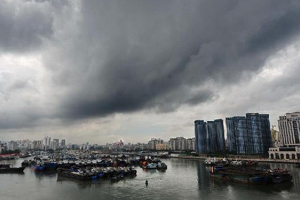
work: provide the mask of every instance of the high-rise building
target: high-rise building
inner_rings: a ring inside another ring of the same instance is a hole
[[[59,139],[53,139],[53,142],[54,140],[57,145],[58,148],[59,144]]]
[[[62,139],[61,141],[61,145],[63,148],[66,144],[65,139]]]
[[[175,151],[176,149],[176,138],[170,138],[169,142],[170,150]]]
[[[187,139],[183,137],[177,137],[175,138],[171,138],[169,142],[170,149],[174,151],[178,151],[187,150]]]
[[[14,150],[18,149],[18,143],[14,141],[9,141],[11,142],[8,142],[7,146],[7,150],[16,151]]]
[[[242,116],[239,116],[226,118],[227,134],[228,145],[229,151],[235,152],[238,154],[267,154],[268,150],[271,145],[271,136],[270,129],[269,114],[250,113],[246,113],[246,117]]]
[[[214,121],[214,125],[216,132],[216,151],[221,152],[221,151],[225,151],[226,147],[225,149],[225,142],[224,131],[224,127],[223,120],[221,119],[217,119],[215,120]]]
[[[262,151],[265,155],[267,153],[269,149],[272,145],[272,141],[270,125],[269,115],[267,114],[260,114],[261,131],[262,133]]]
[[[51,137],[46,136],[43,141],[44,149],[46,150],[50,148],[51,138]]]
[[[242,116],[238,116],[234,117],[226,118],[227,134],[227,136],[228,148],[230,152],[236,152],[239,154],[244,154],[246,153],[247,135],[246,118]]]
[[[279,131],[279,135],[280,145],[295,144],[299,144],[300,142],[300,112],[296,112],[292,113],[286,113],[286,116],[280,116],[278,121]]]
[[[195,128],[195,147],[196,153],[200,154],[204,154],[207,153],[207,133],[206,122],[205,122],[202,120],[196,120],[195,122],[194,120]]]
[[[207,148],[207,152],[214,152],[216,151],[217,141],[217,135],[216,130],[214,125],[214,121],[207,121],[207,146],[206,144]]]
[[[196,120],[195,123],[195,134],[196,152],[199,153],[210,153],[224,151],[225,149],[224,129],[223,124],[223,120],[221,119],[216,119],[218,120],[204,122],[203,120]]]
[[[190,150],[195,151],[195,138],[189,138],[185,141],[187,141],[187,150]]]
[[[163,139],[162,141],[159,137],[158,139],[156,138],[152,138],[148,143],[150,151],[151,150],[156,150],[156,145],[159,144],[163,144]]]
[[[223,120],[221,119],[215,119],[217,120],[207,122],[207,151],[210,152],[220,152],[225,150],[225,144],[224,133],[224,129]]]

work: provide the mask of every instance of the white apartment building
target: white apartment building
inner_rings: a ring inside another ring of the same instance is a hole
[[[280,145],[297,144],[299,144],[300,143],[300,139],[299,135],[300,131],[300,112],[296,112],[292,113],[286,113],[286,115],[284,116],[280,116],[278,121],[279,131],[279,137]]]
[[[187,141],[187,150],[191,150],[195,151],[195,138],[188,138]]]
[[[159,137],[158,139],[156,138],[152,138],[148,143],[150,151],[151,150],[156,150],[156,145],[159,144],[163,144],[163,139],[162,141]]]

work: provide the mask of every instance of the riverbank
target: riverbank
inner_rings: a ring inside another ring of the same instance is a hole
[[[244,158],[240,156],[235,157],[237,158],[229,158],[227,159],[236,160],[234,159],[241,160],[247,160],[260,162],[275,163],[285,163],[300,164],[300,160],[289,160],[273,159],[255,158],[248,158],[250,157]],[[200,160],[204,160],[208,158],[209,157],[203,156],[192,156],[180,155],[177,157],[171,157],[174,158],[185,159]],[[214,157],[217,159],[222,159],[225,157]]]

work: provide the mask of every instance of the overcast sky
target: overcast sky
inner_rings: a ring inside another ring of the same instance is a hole
[[[146,142],[155,136],[167,140],[174,136],[194,137],[194,119],[210,120],[244,114],[248,112],[270,113],[271,124],[277,125],[279,115],[300,110],[300,1],[296,0],[231,0],[225,1],[215,0],[108,0],[0,0],[0,140],[23,139],[41,139],[45,136],[62,139],[76,143],[88,142],[102,144],[122,139],[126,142]]]

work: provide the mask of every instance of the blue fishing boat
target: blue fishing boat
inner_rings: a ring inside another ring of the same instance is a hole
[[[44,165],[40,163],[38,164],[32,164],[31,168],[36,171],[41,171],[45,170],[45,165]]]
[[[56,170],[58,167],[58,163],[56,162],[44,162],[45,169],[50,170]]]

